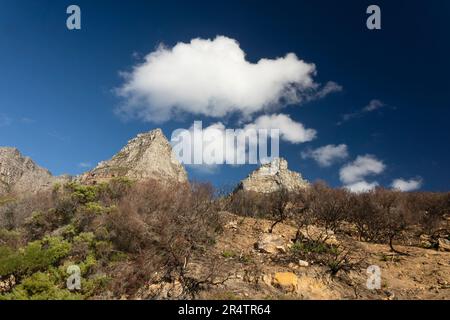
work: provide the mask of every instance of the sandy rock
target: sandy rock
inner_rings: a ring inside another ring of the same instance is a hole
[[[178,281],[174,281],[173,283],[165,282],[150,284],[140,290],[137,295],[137,298],[148,299],[146,298],[163,299],[169,299],[174,298],[174,299],[178,298],[182,295],[183,291],[182,284]]]
[[[15,286],[16,282],[14,275],[10,275],[9,277],[3,280],[0,280],[0,294],[3,293],[8,292]]]
[[[272,276],[269,274],[264,274],[261,279],[263,283],[264,283],[269,286],[273,285],[272,284]]]
[[[279,252],[286,252],[287,244],[287,242],[279,235],[267,233],[265,233],[260,235],[257,244],[256,242],[256,247],[258,250],[262,252],[271,254],[275,254]]]
[[[330,289],[329,285],[328,285],[321,279],[314,277],[305,275],[298,277],[297,286],[297,293],[305,299],[338,299],[340,298],[338,294]]]
[[[303,260],[299,260],[298,263],[299,266],[302,267],[308,267],[309,265],[309,263],[308,262]]]
[[[333,231],[329,230],[326,230],[323,228],[312,225],[311,225],[306,228],[301,229],[300,231],[303,236],[304,237],[311,240],[316,241],[321,241],[325,240],[325,243],[329,245],[338,245],[339,243]]]
[[[233,220],[234,221],[229,221],[225,226],[225,228],[237,230],[235,229],[238,229],[238,222]]]
[[[276,287],[278,287],[288,292],[295,292],[297,289],[298,282],[298,278],[294,273],[290,272],[276,272],[272,280],[272,284]]]
[[[447,239],[443,238],[439,238],[438,241],[438,249],[441,251],[450,251],[450,241]]]
[[[420,245],[425,248],[431,248],[432,246],[432,241],[430,236],[425,234],[422,234],[420,237]]]

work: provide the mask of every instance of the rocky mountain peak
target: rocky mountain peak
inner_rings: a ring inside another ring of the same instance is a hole
[[[309,183],[302,178],[301,174],[288,169],[288,162],[282,158],[274,158],[271,162],[261,165],[261,167],[251,173],[246,179],[242,180],[238,188],[247,191],[251,191],[261,193],[268,193],[277,191],[283,188],[289,191],[297,191],[308,187]]]
[[[0,194],[4,194],[9,192],[21,194],[22,193],[34,192],[51,187],[54,183],[58,182],[59,178],[53,177],[49,171],[39,166],[32,160],[28,157],[24,157],[17,148],[9,147],[0,147]]]
[[[86,183],[95,183],[105,181],[115,177],[125,177],[138,180],[151,179],[157,179],[161,181],[168,181],[182,183],[187,181],[187,174],[184,168],[172,153],[172,149],[170,143],[164,135],[161,129],[156,129],[149,132],[139,134],[128,142],[120,151],[109,160],[100,162],[93,170],[84,174],[80,177],[81,182]]]

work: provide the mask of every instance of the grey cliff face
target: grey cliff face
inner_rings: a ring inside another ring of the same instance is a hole
[[[56,183],[71,179],[67,177],[55,177],[47,170],[39,166],[29,158],[22,155],[18,149],[10,147],[0,147],[0,194],[11,193],[19,194],[32,193],[50,188]]]
[[[143,133],[138,135],[127,143],[127,145],[109,160],[100,162],[94,169],[80,176],[79,180],[83,183],[91,184],[106,181],[116,177],[124,177],[136,180],[155,179],[168,182],[183,183],[188,181],[187,174],[184,168],[172,153],[172,149],[170,144],[160,129],[156,129],[147,133]]]
[[[287,161],[282,158],[276,158],[271,162],[263,165],[259,168],[251,173],[246,179],[242,180],[238,188],[247,191],[251,191],[261,193],[269,193],[278,191],[283,188],[289,191],[298,191],[309,187],[309,183],[302,178],[301,174],[289,170]]]

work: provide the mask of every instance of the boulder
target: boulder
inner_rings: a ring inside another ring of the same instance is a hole
[[[282,289],[285,291],[290,292],[294,292],[297,290],[298,282],[298,278],[294,273],[290,272],[278,272],[273,276],[272,283],[273,285]]]
[[[299,266],[302,267],[308,267],[309,265],[309,263],[308,262],[303,260],[299,260],[298,263]]]
[[[0,279],[0,294],[3,293],[9,292],[15,285],[16,284],[16,280],[14,276],[15,275],[11,275],[3,280]]]
[[[284,239],[279,235],[267,233],[265,233],[260,235],[258,240],[255,246],[260,251],[265,253],[274,254],[281,252],[286,252],[287,250],[287,243],[285,239]]]
[[[438,241],[438,249],[441,251],[450,251],[450,241],[447,239],[443,238],[439,238]]]

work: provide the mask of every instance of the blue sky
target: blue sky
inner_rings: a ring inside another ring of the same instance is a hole
[[[285,106],[275,112],[288,115],[291,119],[317,131],[317,138],[303,143],[281,142],[280,154],[288,160],[290,168],[298,171],[310,181],[322,179],[337,187],[345,183],[340,175],[343,167],[354,162],[360,156],[370,155],[383,164],[383,168],[360,178],[388,187],[394,179],[420,179],[422,190],[449,190],[450,172],[450,129],[448,123],[450,116],[450,41],[450,2],[443,1],[375,1],[381,8],[382,30],[370,31],[366,27],[368,1],[254,1],[70,1],[18,1],[0,2],[0,145],[16,147],[55,174],[77,174],[112,156],[131,138],[138,134],[160,126],[168,137],[175,128],[189,128],[195,120],[203,120],[204,126],[220,121],[230,128],[239,127],[237,114],[219,117],[187,113],[160,123],[147,122],[140,119],[123,120],[114,111],[125,101],[113,91],[125,84],[119,72],[129,72],[162,43],[170,49],[180,42],[189,43],[193,38],[213,39],[220,34],[237,41],[249,63],[257,63],[261,58],[274,59],[293,52],[298,58],[316,65],[315,82],[322,85],[332,81],[342,86],[342,90],[312,101]],[[221,166],[212,173],[189,168],[190,179],[213,181],[216,185],[234,184],[256,167],[247,165],[242,167]],[[302,157],[302,153],[328,145],[346,144],[348,157],[334,160],[329,167],[320,166],[314,159]],[[66,7],[71,4],[79,4],[82,14],[82,30],[70,31],[66,28]],[[370,112],[362,110],[373,100],[381,101],[382,106]],[[344,114],[353,114],[348,121],[342,121]],[[253,120],[264,113],[253,114]]]

